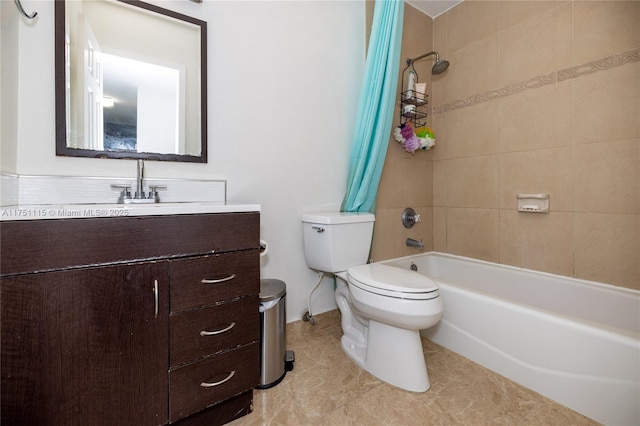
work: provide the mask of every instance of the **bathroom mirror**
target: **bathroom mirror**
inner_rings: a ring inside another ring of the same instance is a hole
[[[106,158],[125,158],[207,163],[207,69],[206,22],[138,0],[55,0],[56,135],[56,155],[63,156]]]

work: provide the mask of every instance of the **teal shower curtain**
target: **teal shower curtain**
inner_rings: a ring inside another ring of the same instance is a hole
[[[400,64],[400,60],[403,20],[404,0],[376,0],[372,28],[366,61],[364,78],[359,100],[350,161],[346,194],[340,211],[349,212],[374,212],[376,203],[377,192],[391,132]]]

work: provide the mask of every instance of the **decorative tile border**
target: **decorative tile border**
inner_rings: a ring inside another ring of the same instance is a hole
[[[537,88],[563,81],[576,78],[597,72],[607,70],[631,63],[640,62],[640,47],[632,50],[569,68],[553,72],[549,74],[536,77],[525,81],[514,83],[505,87],[494,90],[488,91],[478,95],[473,95],[464,99],[436,106],[431,108],[431,114],[437,114],[475,105],[495,99],[512,95],[528,90]]]
[[[610,69],[614,67],[614,56],[610,56],[605,58],[595,61],[590,62],[585,64],[562,70],[558,71],[558,81],[563,81],[577,78],[581,76],[591,74],[596,72]]]

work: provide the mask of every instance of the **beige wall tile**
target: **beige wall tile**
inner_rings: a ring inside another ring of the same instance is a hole
[[[574,140],[576,144],[613,141],[640,137],[640,63],[635,63],[581,77],[574,81]]]
[[[448,54],[446,35],[447,26],[446,19],[448,14],[442,14],[433,20],[432,29],[433,27],[433,48],[437,51],[442,55]]]
[[[583,145],[576,146],[574,155],[575,181],[575,211],[580,212],[640,214],[640,147],[638,139],[624,141]]]
[[[420,158],[430,153],[421,150],[412,155],[403,151],[399,144],[394,142],[389,147],[378,191],[377,209],[394,209],[412,206],[431,206],[433,199],[433,161],[424,160]],[[376,227],[384,225],[384,217],[377,220]]]
[[[572,12],[571,3],[552,9],[520,23],[500,33],[500,87],[517,82],[523,81],[569,67],[573,65],[572,54]]]
[[[499,57],[498,44],[498,36],[494,35],[478,41],[454,52],[447,54],[447,58],[450,62],[450,66],[446,72],[445,87],[446,103],[467,98],[467,97],[495,89],[499,87],[498,61]]]
[[[377,208],[387,208],[402,207],[402,191],[397,190],[403,185],[404,171],[402,168],[402,159],[394,159],[393,154],[389,152],[398,148],[390,145],[388,152],[378,189]]]
[[[561,6],[570,2],[565,2],[556,0],[550,1],[538,1],[525,0],[521,1],[500,1],[500,31],[503,31],[523,21],[534,18],[540,14],[547,12],[550,9]]]
[[[405,9],[403,25],[403,37],[402,44],[405,49],[404,53],[411,58],[421,55],[430,51],[433,44],[433,22],[430,17],[420,12],[409,4],[405,4]]]
[[[483,156],[451,160],[447,160],[447,198],[448,206],[455,207],[499,208],[499,167],[498,156]]]
[[[640,289],[640,217],[636,215],[575,213],[575,277],[579,278],[607,283],[636,289]]]
[[[445,100],[447,99],[446,94],[446,78],[448,75],[448,71],[441,74],[431,76],[431,84],[429,85],[431,90],[430,95],[428,102],[430,107],[434,108],[446,103]],[[442,53],[441,55],[441,59],[447,59]]]
[[[432,206],[433,202],[433,163],[430,161],[421,161],[416,158],[404,160],[406,173],[406,179],[397,190],[403,191],[403,201],[410,206]],[[427,154],[426,152],[418,152],[413,155],[417,157]]]
[[[447,248],[446,241],[447,235],[446,228],[447,224],[446,219],[447,213],[447,209],[443,207],[433,207],[433,250],[441,252],[447,252]]]
[[[447,28],[447,43],[448,53],[451,54],[458,50],[462,49],[480,40],[496,34],[498,31],[499,1],[481,1],[479,2],[467,1],[458,5],[452,9],[446,14]]]
[[[501,154],[500,177],[500,208],[517,210],[517,193],[550,193],[550,210],[554,212],[563,211],[573,211],[572,147],[563,147],[561,148],[545,149],[505,154]]]
[[[434,19],[433,24],[433,50],[438,51],[441,59],[448,59],[446,37],[446,13]],[[431,97],[429,101],[430,106],[434,107],[442,104],[446,102],[446,82],[448,71],[446,73],[431,76]]]
[[[448,128],[448,113],[439,113],[431,116],[431,125],[436,140],[436,144],[432,151],[432,161],[440,160],[448,158],[447,151],[448,144],[447,140]]]
[[[433,164],[433,206],[447,206],[447,177],[446,160],[442,161],[435,161]]]
[[[636,48],[640,46],[640,2],[636,0],[629,1],[574,1],[574,37],[575,41],[574,60],[577,65]]]
[[[573,212],[543,214],[521,213],[514,210],[502,210],[500,214],[500,263],[536,270],[568,276],[573,276]]]
[[[547,85],[537,89],[524,91],[518,94],[499,99],[499,135],[501,150],[505,152],[531,150],[531,149],[567,146],[572,144],[573,91],[572,82],[566,81],[560,83]]]
[[[447,132],[447,158],[453,158],[470,157],[493,154],[500,152],[499,104],[495,100],[470,107],[454,110],[447,113],[447,120],[449,124]]]
[[[484,260],[494,262],[499,262],[499,209],[453,208],[448,208],[446,221],[447,231],[447,252],[450,253]]]
[[[376,223],[375,223],[371,257],[376,261],[394,258],[401,256],[404,248],[403,227],[400,220],[403,208],[386,208],[376,210]]]

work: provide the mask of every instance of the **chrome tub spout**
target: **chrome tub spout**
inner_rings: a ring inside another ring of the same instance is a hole
[[[414,239],[410,238],[407,238],[406,241],[406,245],[409,247],[413,247],[421,249],[424,249],[424,245],[422,241],[418,241]]]

